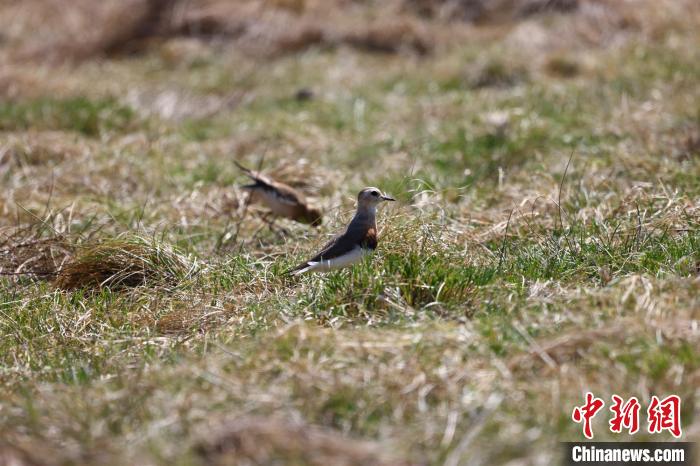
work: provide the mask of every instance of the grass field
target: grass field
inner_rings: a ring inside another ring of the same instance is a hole
[[[0,464],[39,465],[93,464],[550,465],[560,461],[560,442],[584,439],[570,413],[589,390],[609,403],[611,395],[637,396],[645,408],[652,395],[682,397],[683,440],[700,441],[700,7],[693,0],[624,2],[581,0],[575,10],[520,12],[509,3],[474,20],[434,6],[440,2],[270,1],[245,1],[237,15],[216,14],[210,34],[187,33],[126,27],[122,11],[94,12],[53,2],[18,2],[0,5],[0,229],[0,441]],[[282,273],[313,252],[350,219],[358,190],[375,185],[400,200],[379,210],[379,246],[374,257],[347,271],[291,278]],[[246,181],[233,160],[269,173],[305,191],[327,214],[319,229],[281,220],[271,229],[237,186]],[[629,440],[630,436],[608,432],[608,405],[593,423],[597,440]],[[669,440],[671,435],[639,433],[634,440]],[[311,90],[312,99],[298,99],[299,90]],[[217,13],[217,1],[202,1]]]

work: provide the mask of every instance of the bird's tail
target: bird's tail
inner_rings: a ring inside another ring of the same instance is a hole
[[[315,264],[307,262],[305,262],[301,264],[284,272],[284,275],[289,276],[297,276],[302,274],[312,269]]]
[[[253,183],[240,186],[240,189],[252,189],[260,187],[261,185],[260,179],[256,175],[254,172],[241,164],[238,161],[234,160],[234,164],[245,174],[255,182]]]
[[[256,175],[249,169],[238,162],[239,161],[233,160],[234,164],[242,171],[248,176],[252,178],[252,179],[256,179]]]

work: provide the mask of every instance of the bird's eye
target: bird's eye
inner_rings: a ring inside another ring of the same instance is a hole
[[[373,191],[372,190],[371,195],[375,197],[379,196],[379,192],[377,191]]]

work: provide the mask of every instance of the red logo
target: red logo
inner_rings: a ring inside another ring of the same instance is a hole
[[[652,396],[650,404],[647,411],[648,417],[648,429],[649,433],[659,433],[667,429],[674,437],[678,438],[682,435],[680,420],[680,411],[681,399],[676,395],[671,395],[660,401],[657,396]]]
[[[661,400],[656,396],[652,396],[647,411],[647,431],[651,434],[661,433],[667,431],[677,438],[682,436],[681,422],[681,398],[676,395],[671,395]],[[621,433],[626,429],[631,436],[640,430],[640,423],[639,416],[641,408],[639,400],[635,397],[631,397],[626,401],[618,395],[612,395],[612,404],[609,408],[613,415],[608,423],[611,433]],[[574,407],[572,414],[572,420],[577,423],[583,423],[583,434],[588,439],[593,439],[592,420],[605,404],[603,400],[594,396],[591,392],[586,392],[584,405]]]
[[[579,423],[583,422],[583,432],[586,438],[592,439],[593,435],[591,423],[592,418],[596,415],[598,411],[602,409],[604,405],[604,400],[597,398],[589,391],[586,395],[586,402],[584,405],[575,407],[572,413],[572,418],[575,422]]]
[[[614,403],[610,408],[614,415],[614,416],[609,422],[611,432],[616,433],[621,433],[623,428],[627,429],[630,434],[635,434],[639,429],[639,418],[640,404],[637,398],[633,397],[623,404],[623,398],[613,394],[612,399]]]

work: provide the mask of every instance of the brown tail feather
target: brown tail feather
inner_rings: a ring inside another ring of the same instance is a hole
[[[238,162],[239,161],[233,160],[234,164],[242,171],[248,176],[254,179],[256,179],[257,178],[253,172],[249,169]]]

